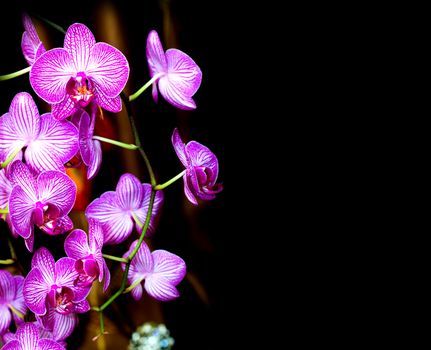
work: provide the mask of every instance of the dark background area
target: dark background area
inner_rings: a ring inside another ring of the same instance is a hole
[[[157,232],[151,240],[152,249],[165,249],[179,255],[186,261],[189,275],[178,287],[181,295],[177,300],[156,305],[148,310],[141,304],[152,303],[147,297],[136,303],[129,295],[121,296],[105,315],[119,326],[118,334],[125,338],[144,320],[164,321],[176,341],[175,350],[206,350],[244,348],[245,334],[238,330],[242,322],[251,322],[261,306],[254,300],[244,308],[259,281],[250,278],[255,268],[253,258],[243,259],[254,252],[247,251],[254,238],[249,230],[250,226],[259,223],[259,204],[253,205],[248,194],[261,191],[259,184],[250,184],[249,177],[261,170],[248,161],[252,158],[257,159],[258,135],[248,134],[247,124],[249,108],[258,103],[245,93],[250,83],[243,80],[245,66],[241,66],[245,53],[239,48],[246,31],[237,22],[233,22],[234,11],[229,2],[205,2],[196,0],[176,1],[159,1],[153,0],[138,3],[123,1],[96,1],[81,3],[46,2],[42,1],[15,2],[2,9],[3,18],[8,19],[0,24],[2,47],[0,74],[6,74],[27,67],[20,48],[22,32],[21,14],[24,9],[33,16],[40,36],[49,38],[47,49],[63,46],[63,34],[35,18],[40,15],[65,28],[76,21],[85,24],[93,31],[97,41],[106,41],[121,49],[129,61],[131,71],[126,90],[130,95],[149,80],[145,51],[146,38],[151,28],[158,31],[165,49],[175,47],[189,54],[200,67],[203,73],[202,85],[194,97],[198,108],[190,113],[178,110],[168,104],[159,95],[159,104],[154,103],[149,89],[132,104],[143,145],[149,157],[159,182],[164,182],[182,170],[170,141],[174,127],[179,128],[184,141],[196,140],[210,148],[218,157],[220,169],[218,180],[224,184],[224,189],[215,200],[194,207],[185,200],[182,182],[178,182],[165,190],[165,203]],[[139,157],[130,157],[130,152],[106,146],[100,173],[91,183],[91,200],[105,191],[114,189],[121,174],[127,171],[135,174],[144,182],[150,182],[145,167]],[[31,92],[42,113],[48,111],[47,106],[33,93],[27,75],[0,83],[0,114],[6,113],[16,92],[25,91]],[[68,340],[68,349],[91,348],[83,345],[84,339],[95,336],[88,329],[89,320],[83,316],[79,327]],[[105,119],[98,131],[121,140],[125,129],[116,118],[128,118],[105,113]],[[46,244],[56,247],[55,258],[61,257],[62,238],[40,235],[36,239],[36,247]],[[7,254],[5,234],[8,226],[1,224],[0,247],[2,254]],[[113,336],[107,335],[107,349],[117,349]],[[25,254],[21,238],[16,241],[18,253]],[[109,253],[117,253],[127,246],[106,248]],[[119,47],[110,40],[120,40]],[[258,74],[258,68],[249,74]],[[29,263],[23,257],[23,266]]]

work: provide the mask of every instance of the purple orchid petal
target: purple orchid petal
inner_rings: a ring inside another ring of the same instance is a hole
[[[92,152],[93,156],[89,165],[88,164],[87,175],[87,179],[91,179],[95,177],[98,173],[100,169],[102,160],[102,149],[101,142],[97,140],[93,140],[92,143],[93,150]]]
[[[33,141],[27,148],[25,153],[25,157],[28,163],[34,167],[39,172],[46,170],[64,170],[63,164],[70,160],[78,151],[78,130],[73,124],[68,121],[59,121],[55,119],[51,113],[42,115],[41,119],[40,130],[37,140]]]
[[[73,114],[77,111],[78,111],[78,107],[76,106],[74,101],[71,99],[69,95],[65,95],[64,99],[60,102],[55,104],[52,104],[52,113],[55,119],[59,120],[63,120]]]
[[[55,264],[55,273],[56,277],[55,282],[58,286],[69,287],[75,292],[74,282],[79,275],[75,268],[75,264],[76,260],[72,258],[67,257],[63,257],[58,260]],[[83,299],[77,299],[82,300]]]
[[[154,260],[150,250],[147,244],[143,241],[140,246],[136,255],[129,269],[129,275],[133,274],[138,275],[138,278],[135,278],[132,283],[136,282],[136,280],[148,274],[153,272],[154,266]],[[135,248],[138,241],[139,240],[135,240],[131,245],[127,255],[129,255]]]
[[[79,123],[79,145],[81,156],[83,161],[87,166],[91,163],[92,153],[92,144],[93,130],[89,128],[91,122],[90,117],[86,111],[82,110]]]
[[[10,272],[5,270],[0,270],[0,298],[1,302],[6,301],[12,300],[14,298],[16,290],[15,285],[14,279]]]
[[[157,278],[162,277],[169,281],[172,285],[176,285],[180,283],[184,277],[186,273],[186,265],[183,259],[176,255],[165,250],[157,250],[152,253],[152,255],[154,262],[154,267],[153,272],[150,278]]]
[[[89,302],[85,299],[81,301],[74,304],[75,308],[75,312],[78,313],[84,313],[88,312],[91,308]]]
[[[89,252],[89,248],[87,240],[87,235],[83,230],[79,229],[75,229],[68,235],[64,242],[64,249],[68,257],[78,260],[86,257],[90,254]]]
[[[156,102],[154,103],[158,103],[158,91],[157,84],[156,82],[152,84],[152,94],[153,100]]]
[[[111,277],[110,275],[110,271],[105,261],[104,260],[103,267],[103,279],[104,277],[103,291],[105,292],[109,286]]]
[[[116,193],[112,191],[107,191],[99,198],[97,198],[91,202],[87,208],[85,213],[87,217],[95,219],[104,225],[104,244],[116,244],[125,240],[131,233],[133,229],[133,221],[129,212],[118,207],[118,197]]]
[[[141,183],[137,177],[131,174],[127,173],[121,176],[116,187],[116,191],[118,198],[118,203],[121,208],[125,210],[131,210],[135,209],[139,207],[143,199],[144,193],[144,189]]]
[[[22,350],[22,348],[20,342],[17,340],[15,339],[10,341],[1,348],[3,350]]]
[[[0,335],[4,333],[8,330],[12,319],[11,314],[7,306],[8,305],[0,304]]]
[[[0,169],[0,208],[2,209],[8,206],[9,197],[13,187],[11,183],[7,177],[6,176],[6,172],[4,169]]]
[[[16,233],[17,233],[24,238],[27,239],[32,235],[33,231],[32,215],[35,205],[34,206],[35,201],[19,186],[15,186],[11,192],[9,203],[9,210],[10,220]]]
[[[168,301],[177,298],[179,295],[179,293],[175,286],[174,286],[167,280],[161,277],[156,275],[157,276],[150,275],[145,279],[144,287],[148,294],[154,298],[161,301]]]
[[[150,237],[155,231],[159,219],[162,206],[164,199],[164,195],[163,191],[157,191],[155,197],[153,205],[151,219],[146,233],[146,237]],[[143,192],[143,200],[139,208],[139,209],[133,211],[136,216],[138,217],[140,222],[144,225],[147,215],[149,206],[151,191],[151,184],[142,184]],[[136,222],[136,228],[138,232],[141,232],[142,228]]]
[[[179,132],[177,128],[175,128],[171,139],[172,139],[172,143],[175,151],[179,159],[183,165],[183,166],[187,168],[188,167],[188,163],[185,148],[186,147],[184,143],[181,139]]]
[[[11,301],[11,305],[17,310],[23,314],[25,314],[27,310],[27,306],[26,306],[23,294],[23,290],[24,278],[23,276],[13,276],[15,285],[15,293],[14,300]],[[16,323],[19,324],[23,322],[23,320],[14,313],[13,316]]]
[[[48,103],[53,104],[63,101],[66,95],[66,86],[70,79],[76,72],[74,68],[73,60],[68,51],[62,48],[56,48],[46,52],[39,57],[33,65],[30,72],[30,82],[37,95]]]
[[[34,203],[38,200],[36,186],[36,181],[30,170],[27,165],[18,160],[13,162],[10,166],[9,171],[9,178],[13,186],[20,186],[23,190],[31,200]]]
[[[23,292],[24,297],[27,307],[33,312],[37,315],[44,315],[46,312],[46,303],[45,303],[47,295],[50,289],[50,284],[46,282],[43,275],[39,268],[33,268],[28,274],[24,281]]]
[[[156,74],[162,72],[168,72],[168,64],[165,55],[158,33],[153,29],[149,34],[147,38],[146,49],[146,55],[149,66],[150,72],[150,76],[152,77]]]
[[[33,252],[34,244],[34,233],[32,230],[32,232],[28,238],[25,238],[25,245],[29,252]]]
[[[101,42],[99,42],[92,47],[87,70],[87,74],[101,89],[102,94],[109,98],[113,98],[119,95],[124,88],[128,79],[129,73],[129,66],[127,60],[121,51],[108,44]]]
[[[36,29],[32,22],[30,17],[26,14],[24,14],[22,19],[24,28],[25,30],[22,37],[21,46],[23,54],[26,60],[30,66],[34,63],[38,56],[37,54],[41,46],[44,49],[43,45],[40,40],[37,33]]]
[[[86,71],[89,61],[91,49],[96,43],[94,36],[87,26],[79,23],[75,23],[70,26],[67,31],[65,35],[64,43],[64,47],[71,55],[73,59],[75,69],[77,72],[82,71]]]
[[[37,48],[35,56],[35,59],[38,59],[42,54],[46,52],[46,50],[42,42],[41,41]]]
[[[41,226],[39,226],[40,229],[46,233],[50,235],[58,235],[71,230],[73,229],[73,221],[67,215],[63,216],[62,216],[50,221],[48,221]]]
[[[166,57],[168,65],[169,82],[176,86],[185,95],[192,97],[200,87],[202,79],[202,73],[199,67],[190,56],[177,49],[168,49],[166,52]]]
[[[71,335],[74,329],[78,322],[77,316],[75,313],[65,314],[61,314],[55,311],[55,308],[49,307],[45,315],[38,318],[40,323],[42,324],[44,328],[52,332],[53,339],[57,341],[61,341],[65,339]]]
[[[65,174],[54,170],[52,171],[46,171],[39,174],[37,181],[40,201],[53,204],[60,209],[61,216],[68,214],[72,208],[75,202],[77,189],[75,183]]]
[[[210,180],[211,185],[215,184],[218,176],[218,161],[216,156],[205,146],[195,141],[190,141],[186,146],[186,151],[191,161],[191,165],[195,167],[206,167],[211,169],[212,178],[208,180]]]
[[[40,125],[40,116],[36,105],[31,95],[25,92],[20,93],[16,94],[11,103],[9,111],[10,116],[14,119],[14,126],[15,130],[14,134],[18,137],[26,140],[31,141],[35,138],[39,131]]]
[[[39,335],[37,327],[31,323],[25,323],[17,330],[16,335],[16,340],[20,342],[21,346],[21,349],[38,349],[38,347]]]
[[[40,339],[38,343],[38,350],[65,350],[65,348],[61,345],[55,341],[50,339]]]
[[[26,140],[16,136],[15,124],[12,116],[8,112],[0,118],[0,161],[5,161],[16,149],[23,148],[26,144]]]
[[[95,100],[97,104],[101,106],[104,109],[111,112],[116,113],[120,112],[122,109],[122,101],[120,96],[118,96],[111,98],[104,95],[102,91],[102,88],[95,83],[95,87],[94,88],[96,96]]]
[[[39,269],[47,285],[51,285],[55,283],[54,269],[55,265],[55,261],[52,255],[48,249],[44,247],[41,247],[34,253],[31,264],[32,269],[37,268]]]
[[[89,250],[92,252],[93,256],[97,263],[99,271],[99,282],[101,282],[105,275],[105,271],[107,268],[106,263],[102,255],[101,249],[102,249],[104,241],[103,232],[103,228],[101,224],[97,221],[93,219],[88,219],[89,227],[89,238],[88,236],[89,244]]]
[[[136,300],[140,300],[142,297],[143,293],[143,289],[142,284],[138,284],[131,290],[131,294],[134,299]]]
[[[168,77],[163,77],[159,80],[158,85],[159,91],[166,101],[175,107],[180,109],[187,110],[191,110],[196,108],[196,105],[194,101],[190,96],[186,95],[182,89],[183,87],[178,85],[174,85],[174,83],[170,81],[170,75],[168,80]]]

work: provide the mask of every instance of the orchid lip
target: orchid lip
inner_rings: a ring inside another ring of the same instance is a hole
[[[94,98],[94,93],[91,82],[88,78],[84,72],[78,72],[75,78],[71,77],[69,81],[66,86],[66,90],[71,99],[77,104],[82,107],[86,107]]]

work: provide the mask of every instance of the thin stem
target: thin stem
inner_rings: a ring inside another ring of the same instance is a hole
[[[107,259],[124,263],[128,263],[128,260],[123,258],[118,258],[120,257],[113,256],[106,254],[102,254],[103,257]]]
[[[105,333],[104,332],[104,321],[103,312],[100,312],[99,314],[100,328],[101,334]]]
[[[1,168],[5,168],[16,156],[21,150],[23,146],[19,146],[19,147],[15,149],[7,159],[2,163],[1,164]]]
[[[128,144],[118,141],[114,140],[99,136],[93,136],[92,140],[97,140],[115,145],[123,148],[131,150],[135,150],[139,148],[139,147],[133,144]]]
[[[8,243],[9,249],[12,259],[16,261],[17,260],[17,256],[13,245],[11,240],[9,236],[8,238]]]
[[[15,260],[13,259],[7,259],[5,260],[0,260],[0,265],[10,265],[15,263]]]
[[[0,209],[0,214],[8,214],[9,212],[8,208],[2,208],[4,209]]]
[[[176,181],[184,176],[186,172],[186,170],[183,170],[183,171],[168,181],[162,184],[159,184],[154,187],[155,190],[161,190],[167,187]]]
[[[130,95],[128,99],[130,102],[134,100],[138,97],[151,85],[158,79],[163,75],[163,73],[159,73],[155,75],[149,80],[149,81],[136,92],[134,94]]]
[[[131,285],[125,289],[123,293],[127,293],[129,292],[138,285],[144,280],[144,277],[141,278],[136,281]]]
[[[60,26],[41,16],[37,14],[34,14],[35,17],[41,20],[51,26],[55,29],[59,31],[64,34],[67,32]]]
[[[121,97],[123,100],[125,104],[129,121],[131,126],[135,141],[135,144],[139,147],[139,151],[141,155],[144,160],[146,166],[149,173],[151,185],[154,187],[156,184],[156,180],[151,165],[147,156],[144,150],[143,150],[141,142],[139,136],[132,113],[131,108],[130,101],[129,103],[127,96],[123,93],[125,92],[121,92]]]
[[[30,66],[15,72],[4,75],[0,75],[0,81],[3,81],[15,78],[16,77],[23,75],[27,73],[31,70],[31,66]]]

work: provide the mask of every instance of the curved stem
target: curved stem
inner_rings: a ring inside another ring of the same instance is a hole
[[[106,254],[102,254],[102,255],[105,259],[109,259],[115,261],[126,263],[128,263],[128,260],[123,258],[118,258],[120,257],[113,256]]]
[[[51,26],[55,29],[64,34],[66,34],[66,32],[62,27],[47,19],[37,14],[34,14],[35,17],[41,20]]]
[[[30,66],[16,72],[4,75],[0,75],[0,81],[3,81],[15,78],[16,77],[23,75],[27,73],[31,70],[31,66]]]
[[[163,75],[163,73],[159,73],[155,75],[149,80],[149,81],[136,92],[134,94],[130,95],[128,99],[130,102],[134,100],[138,97],[151,85],[158,79]]]
[[[99,136],[93,136],[92,138],[93,140],[97,140],[115,145],[123,148],[131,150],[135,150],[139,148],[139,147],[133,144],[128,144],[118,141],[114,140]]]
[[[122,91],[120,95],[123,100],[126,107],[127,113],[132,130],[135,140],[135,144],[139,147],[138,149],[141,155],[144,160],[146,166],[149,173],[151,185],[154,187],[156,184],[156,180],[151,165],[147,156],[144,150],[143,150],[141,142],[139,136],[132,113],[130,103],[128,100],[127,96]]]
[[[186,173],[186,169],[168,181],[162,184],[159,184],[154,187],[155,190],[161,190],[167,187],[179,179],[183,177]]]

